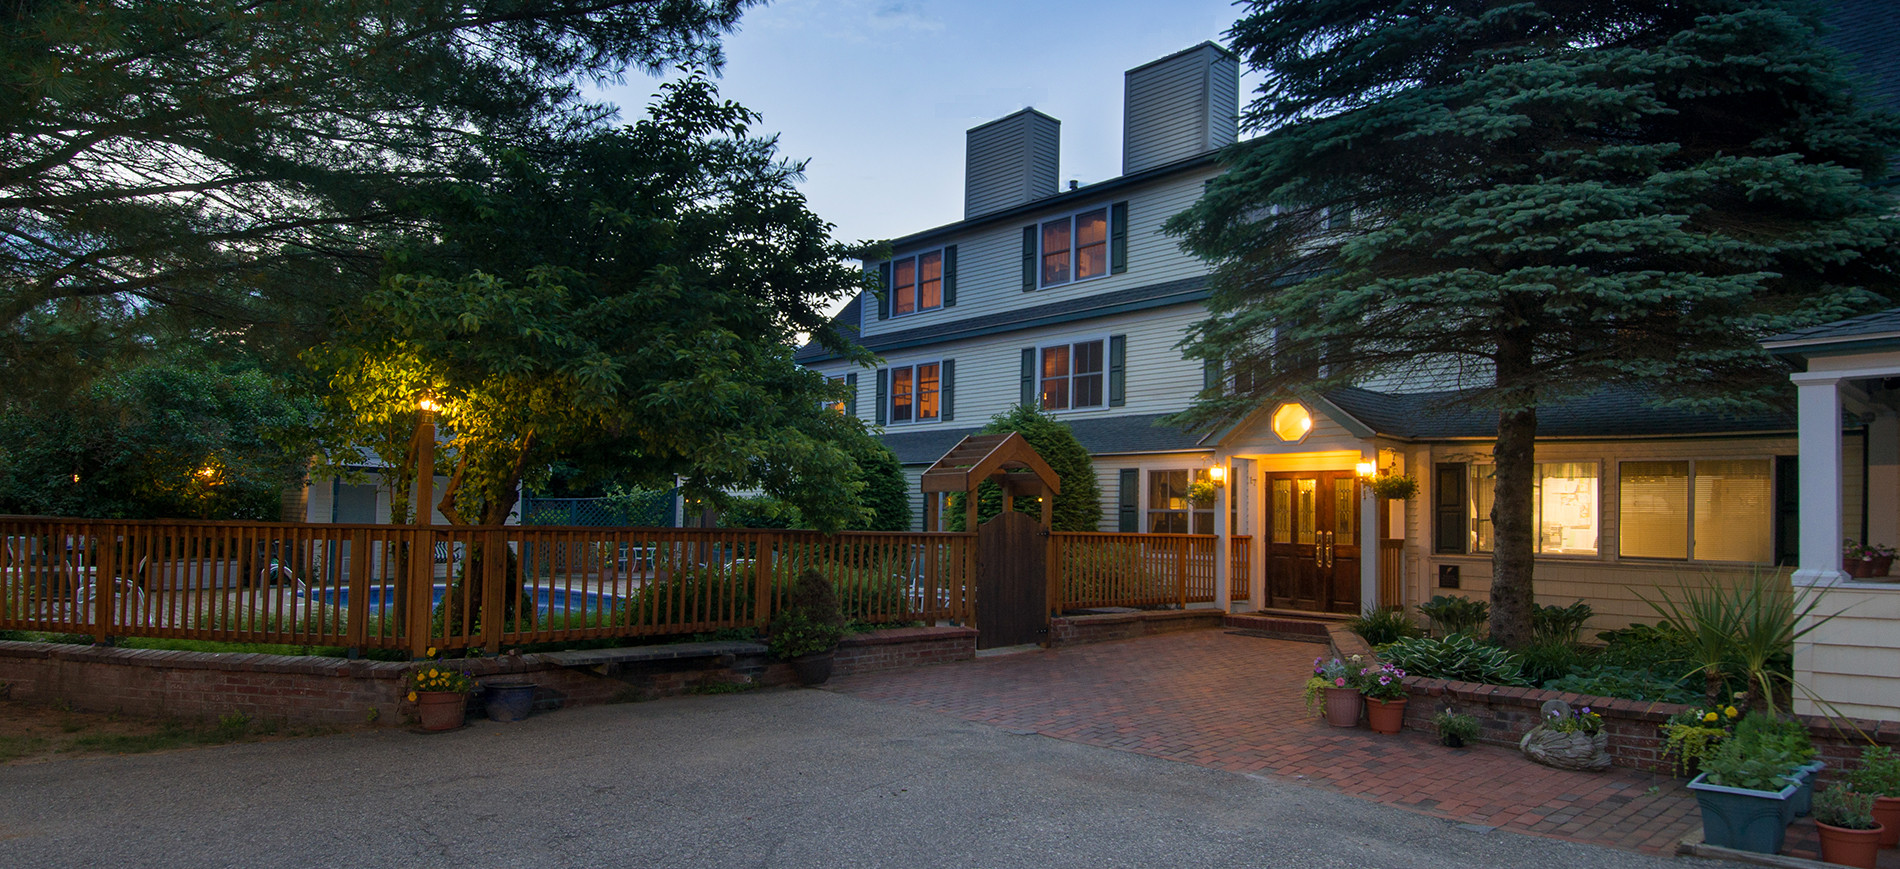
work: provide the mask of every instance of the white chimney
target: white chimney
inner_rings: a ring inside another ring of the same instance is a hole
[[[1237,141],[1239,92],[1239,63],[1236,56],[1209,41],[1125,72],[1124,152],[1123,175],[1131,174],[1215,150]]]
[[[1060,121],[1031,108],[1026,109],[968,130],[966,136],[966,195],[965,220],[999,211],[1057,193]]]

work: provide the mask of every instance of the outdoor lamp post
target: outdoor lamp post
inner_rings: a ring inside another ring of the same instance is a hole
[[[424,526],[432,524],[433,454],[436,437],[434,417],[438,404],[426,393],[418,398],[417,404],[419,412],[417,432],[417,466],[415,520],[415,525]]]

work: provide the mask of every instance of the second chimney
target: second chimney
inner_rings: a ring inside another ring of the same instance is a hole
[[[1237,140],[1239,89],[1239,63],[1235,55],[1209,41],[1125,72],[1124,143],[1123,175],[1131,174],[1219,149]]]
[[[966,220],[1005,209],[1057,193],[1060,121],[1030,108],[1026,109],[968,130],[966,136]]]

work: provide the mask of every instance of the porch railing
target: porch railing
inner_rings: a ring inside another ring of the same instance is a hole
[[[974,610],[974,534],[769,531],[708,529],[561,527],[431,527],[168,521],[96,521],[0,516],[0,629],[149,637],[370,648],[484,647],[567,640],[693,633],[765,625],[787,601],[794,578],[812,568],[835,584],[848,617],[868,622],[969,620]]]
[[[1213,535],[1061,532],[1053,533],[1057,608],[1182,606],[1215,602],[1215,554],[1219,538]],[[1250,571],[1248,536],[1231,537],[1230,600],[1247,600]]]

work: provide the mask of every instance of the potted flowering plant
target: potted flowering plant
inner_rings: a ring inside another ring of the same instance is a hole
[[[1188,485],[1185,494],[1186,498],[1197,507],[1208,507],[1215,503],[1218,493],[1219,486],[1209,479],[1204,478],[1195,480]]]
[[[1660,727],[1665,740],[1663,756],[1672,759],[1678,775],[1688,775],[1698,770],[1699,760],[1730,734],[1733,725],[1740,713],[1733,705],[1720,709],[1691,708],[1673,716]]]
[[[1886,577],[1890,571],[1896,552],[1894,548],[1879,544],[1858,542],[1852,539],[1844,541],[1843,554],[1843,569],[1851,576],[1857,578],[1879,578]]]
[[[1853,790],[1875,797],[1873,813],[1876,820],[1884,827],[1879,840],[1882,847],[1894,847],[1900,844],[1900,756],[1896,756],[1890,747],[1870,745],[1862,750],[1859,768],[1848,775]]]
[[[1695,793],[1702,813],[1705,841],[1712,845],[1771,854],[1779,853],[1794,812],[1793,798],[1800,788],[1801,768],[1812,759],[1812,748],[1770,716],[1755,711],[1736,724],[1733,733],[1701,758],[1702,772],[1687,785]]]
[[[1588,706],[1573,710],[1563,701],[1549,700],[1541,706],[1542,720],[1520,739],[1520,750],[1537,763],[1564,769],[1595,771],[1607,769],[1611,764],[1607,751],[1607,736],[1603,731],[1603,719]]]
[[[1814,811],[1822,858],[1826,862],[1869,869],[1875,869],[1880,847],[1880,839],[1884,826],[1873,817],[1874,795],[1857,793],[1841,785],[1835,785],[1819,793],[1814,800]]]
[[[1480,730],[1480,724],[1474,716],[1456,713],[1448,706],[1433,717],[1433,723],[1439,735],[1442,745],[1453,748],[1462,748],[1469,742],[1475,740]]]
[[[1408,475],[1381,475],[1367,479],[1366,485],[1376,497],[1394,500],[1409,500],[1417,495],[1420,487],[1416,478]]]
[[[1362,668],[1362,656],[1354,655],[1343,661],[1337,657],[1327,661],[1317,657],[1314,662],[1314,673],[1306,684],[1308,709],[1317,706],[1330,725],[1338,727],[1353,727],[1357,724],[1363,704],[1356,681],[1357,673]]]
[[[1358,672],[1356,688],[1365,700],[1369,725],[1375,733],[1396,734],[1402,729],[1404,709],[1410,700],[1403,681],[1406,672],[1392,664],[1382,663],[1376,667],[1363,668]]]
[[[437,731],[457,729],[463,725],[467,703],[467,696],[478,687],[471,674],[452,668],[439,661],[430,660],[420,663],[405,674],[403,681],[406,700],[415,704],[419,721],[424,730]],[[432,657],[435,650],[430,648],[429,652]]]

